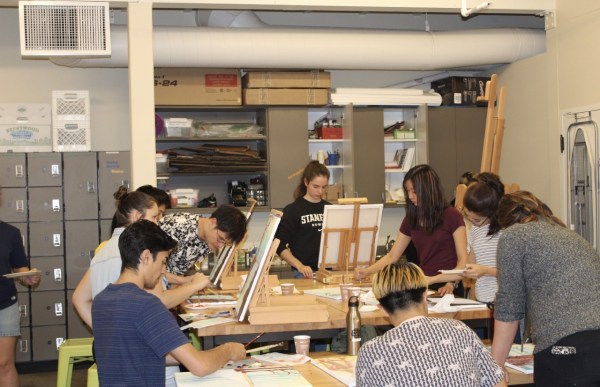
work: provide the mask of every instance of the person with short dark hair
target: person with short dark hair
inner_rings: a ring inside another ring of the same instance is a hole
[[[158,220],[162,219],[165,213],[166,209],[171,208],[171,199],[168,193],[161,189],[154,187],[150,185],[144,185],[137,188],[136,191],[142,192],[152,197],[156,200],[159,212]]]
[[[204,376],[216,371],[231,360],[236,361],[245,358],[245,349],[241,343],[227,343],[209,351],[197,351],[179,328],[173,316],[157,297],[143,289],[155,287],[163,272],[169,254],[176,246],[177,242],[152,222],[141,220],[127,227],[120,236],[118,244],[122,261],[121,274],[116,282],[107,286],[94,300],[92,308],[92,315],[94,330],[94,354],[97,365],[100,385],[145,386],[165,386],[165,366],[168,355],[182,364],[195,375]]]
[[[366,342],[360,349],[356,367],[357,386],[466,386],[505,386],[502,368],[496,364],[475,333],[460,320],[428,317],[428,310],[426,294],[428,281],[419,266],[401,260],[400,263],[388,265],[373,275],[373,292],[383,311],[389,318],[394,327],[383,335]]]
[[[221,205],[207,218],[198,214],[179,212],[167,214],[159,223],[162,229],[173,238],[178,241],[178,245],[169,258],[167,265],[168,273],[182,275],[192,268],[195,262],[204,258],[212,251],[222,248],[227,245],[239,243],[245,235],[247,227],[247,218],[238,208],[228,205]]]

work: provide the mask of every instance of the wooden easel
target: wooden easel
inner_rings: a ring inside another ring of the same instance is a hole
[[[366,203],[366,198],[356,198],[356,200],[349,202],[347,199],[340,204],[348,204],[352,203],[354,207],[351,227],[337,228],[331,228],[323,226],[323,240],[322,259],[319,269],[316,273],[316,279],[324,283],[333,284],[350,282],[350,280],[357,282],[370,282],[370,278],[365,278],[359,281],[353,278],[353,269],[359,265],[359,258],[361,234],[364,232],[370,232],[372,236],[370,245],[369,262],[361,262],[370,266],[374,260],[376,252],[376,240],[378,229],[378,225],[367,227],[359,227],[360,213],[361,203]],[[333,233],[341,235],[338,246],[338,254],[336,262],[326,262],[327,252],[329,247],[330,237]],[[354,252],[352,255],[352,247],[354,247]]]
[[[268,260],[258,279],[258,287],[250,301],[248,322],[258,325],[263,324],[309,323],[314,322],[327,322],[329,319],[329,313],[326,305],[318,302],[315,296],[309,295],[295,295],[271,297],[270,292],[271,285],[268,274],[273,258],[280,241],[276,239],[270,249],[268,256]]]

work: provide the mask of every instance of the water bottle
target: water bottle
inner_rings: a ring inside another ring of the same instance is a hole
[[[347,354],[355,356],[358,355],[358,352],[361,345],[361,319],[360,314],[358,309],[359,305],[359,300],[357,296],[350,296],[348,303],[348,310],[346,319],[347,339]]]

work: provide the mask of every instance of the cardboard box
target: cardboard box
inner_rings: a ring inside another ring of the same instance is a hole
[[[257,89],[243,89],[244,105],[326,105],[328,101],[329,89],[281,89],[259,88]]]
[[[218,106],[241,105],[241,80],[239,70],[235,69],[212,69],[190,68],[155,68],[154,78],[155,94],[155,104],[160,106],[179,105],[201,105]]]
[[[52,135],[51,120],[52,116],[50,104],[30,104],[4,103],[0,105],[0,152],[52,152]]]
[[[451,77],[431,82],[431,88],[442,96],[442,105],[456,105],[473,106],[478,105],[477,100],[477,96],[484,96],[486,83],[491,78],[485,77]],[[487,103],[479,103],[479,105],[485,106]]]
[[[342,139],[343,137],[343,128],[339,127],[322,127],[317,129],[317,133],[319,138],[322,139]]]
[[[281,72],[277,71],[261,72],[253,71],[246,73],[243,77],[243,82],[244,88],[331,88],[331,80],[330,73],[325,71],[319,71],[315,70],[311,71]]]

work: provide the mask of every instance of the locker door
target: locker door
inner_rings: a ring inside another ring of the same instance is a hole
[[[89,267],[95,248],[99,245],[98,221],[67,221],[65,229],[66,270],[67,289],[75,289],[81,278],[85,272]]]
[[[30,257],[31,266],[39,269],[42,273],[42,277],[38,286],[32,289],[32,293],[49,290],[61,290],[65,288],[64,260],[62,256],[55,257]]]
[[[63,217],[62,187],[40,187],[38,188],[29,188],[29,221],[62,221]]]
[[[31,336],[30,327],[22,327],[21,330],[21,336],[17,340],[15,361],[18,363],[31,362]]]
[[[72,298],[73,290],[69,290],[67,293],[67,303],[68,307],[67,314],[68,312],[67,321],[68,325],[67,326],[68,338],[83,338],[92,337],[91,330],[87,326],[81,319],[74,308],[72,302]]]
[[[112,235],[111,228],[112,219],[106,219],[100,221],[100,241],[105,241],[111,238]]]
[[[100,209],[100,219],[112,219],[115,211],[115,204],[113,195],[117,190],[119,186],[124,185],[132,189],[130,186],[130,156],[129,152],[100,152],[98,155],[99,162],[98,175],[98,186]]]
[[[60,346],[66,338],[66,325],[57,325],[55,326],[33,327],[32,330],[32,339],[33,361],[37,361],[54,360],[58,359],[58,351]]]
[[[23,241],[23,245],[25,250],[25,254],[28,255],[28,239],[27,224],[25,223],[11,223],[11,225],[19,229],[20,233],[21,233],[21,237]],[[0,198],[0,202],[2,200],[1,196]],[[2,219],[1,216],[0,219]]]
[[[26,187],[26,178],[25,174],[26,172],[25,153],[2,153],[0,156],[0,187]]]
[[[27,157],[28,159],[27,170],[29,186],[31,187],[50,186],[62,186],[62,176],[61,153],[29,153]]]
[[[27,222],[27,197],[25,188],[0,188],[0,219],[8,223],[19,222]]]
[[[63,157],[64,161],[64,196],[65,220],[88,219],[98,219],[98,211],[97,166],[96,153],[92,152],[90,153],[65,153]]]
[[[27,327],[31,325],[30,320],[30,304],[29,293],[25,293],[21,292],[22,293],[17,293],[17,301],[19,309],[20,317],[20,327]]]
[[[65,324],[66,320],[65,313],[65,291],[46,291],[44,292],[31,292],[31,312],[32,326],[39,326]]]
[[[64,256],[64,245],[63,226],[62,222],[45,222],[41,223],[29,223],[29,230],[30,256]]]

